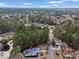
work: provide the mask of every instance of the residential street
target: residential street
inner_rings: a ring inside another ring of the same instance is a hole
[[[57,52],[59,55],[58,57],[55,52],[55,51],[52,50],[52,40],[56,41],[55,42],[56,44],[57,42],[57,40],[55,40],[53,33],[53,31],[55,27],[52,29],[51,28],[49,25],[49,40],[48,53],[48,59],[63,59],[63,56],[62,56],[60,51],[57,50]],[[57,57],[59,58],[56,58]]]
[[[53,45],[49,44],[48,49],[48,59],[54,59],[54,54],[53,56],[54,53],[52,51],[52,46]]]
[[[51,35],[52,33],[51,34],[52,31],[50,27],[49,28],[49,38],[48,49],[48,59],[55,59],[54,56],[54,52],[52,50],[52,39],[53,39]]]

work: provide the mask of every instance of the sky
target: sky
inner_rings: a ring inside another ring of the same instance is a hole
[[[79,8],[79,0],[0,0],[0,7],[3,8]]]

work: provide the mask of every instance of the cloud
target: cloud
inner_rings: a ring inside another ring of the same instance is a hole
[[[79,0],[71,0],[75,2],[79,1]]]
[[[79,2],[79,0],[55,0],[57,1],[54,0],[52,1],[47,2],[51,4],[53,3],[54,4],[62,4],[62,3],[71,1],[72,2]]]
[[[24,3],[24,5],[32,5],[32,3]]]
[[[0,1],[0,5],[1,9],[3,7],[7,8],[5,7],[14,8],[27,8],[33,4],[31,3],[23,3],[23,5],[9,5],[5,3],[1,2]]]
[[[7,6],[5,3],[0,2],[0,7],[4,7]]]
[[[51,6],[47,5],[42,5],[38,7],[42,8],[49,8]]]
[[[63,1],[67,1],[78,2],[79,0],[61,0]]]
[[[56,7],[60,5],[55,4],[51,5],[55,7]]]
[[[58,3],[63,3],[63,1],[50,1],[47,3],[55,3],[53,4]]]
[[[63,4],[52,4],[51,7],[52,8],[63,8],[64,7]],[[60,6],[61,6],[62,7],[60,7]]]

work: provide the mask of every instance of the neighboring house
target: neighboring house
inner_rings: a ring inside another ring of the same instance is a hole
[[[15,33],[13,32],[10,32],[0,35],[0,41],[3,39],[12,39],[14,37]]]
[[[4,44],[0,43],[0,52],[3,48],[3,45]]]
[[[69,59],[74,59],[74,56],[71,54],[67,54],[63,56],[66,58]]]
[[[0,42],[3,38],[2,35],[1,37],[0,35]]]
[[[5,34],[4,39],[12,39],[14,37],[15,33],[13,32],[9,32],[4,34],[4,36]]]
[[[26,28],[27,27],[33,25],[31,24],[24,24]]]
[[[13,47],[13,40],[12,40],[7,43],[10,47],[11,48],[7,51],[0,51],[0,59],[9,59],[10,57],[10,53]]]

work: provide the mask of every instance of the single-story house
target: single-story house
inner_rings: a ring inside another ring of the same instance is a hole
[[[2,35],[1,37],[0,35],[0,42],[3,38]]]
[[[33,48],[31,49],[30,49],[23,51],[23,55],[26,57],[37,57],[39,52],[40,52],[40,48]]]
[[[0,52],[2,50],[4,45],[1,43],[0,44]]]

